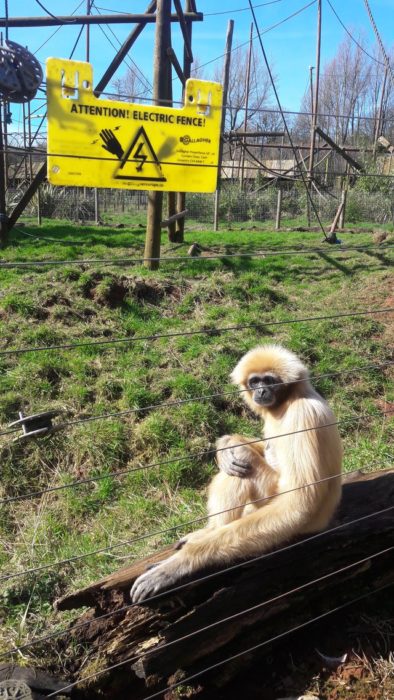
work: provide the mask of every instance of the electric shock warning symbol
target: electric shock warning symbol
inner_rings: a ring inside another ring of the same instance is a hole
[[[160,163],[147,135],[144,128],[140,127],[125,152],[120,142],[111,129],[104,129],[100,132],[100,136],[103,142],[102,148],[117,157],[120,162],[116,167],[114,177],[121,180],[137,180],[152,181],[156,182],[161,181],[166,181],[161,169]]]
[[[219,83],[189,78],[185,86],[183,106],[146,105],[97,97],[93,88],[95,84],[92,67],[89,63],[50,57],[47,61],[48,135],[47,145],[48,157],[48,178],[51,184],[58,186],[97,187],[130,190],[143,190],[178,192],[213,192],[217,186],[222,106],[222,89]]]

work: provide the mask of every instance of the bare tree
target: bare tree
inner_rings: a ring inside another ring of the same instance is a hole
[[[355,45],[350,38],[346,37],[340,45],[336,54],[332,60],[327,63],[322,72],[320,82],[318,124],[336,141],[340,143],[356,140],[362,131],[359,117],[366,114],[371,106],[373,76],[371,60],[363,51],[362,40],[358,40],[359,45]],[[310,129],[310,117],[306,115],[300,115],[296,122],[297,136],[306,138]],[[309,87],[304,96],[301,107],[301,112],[311,112],[311,98]]]
[[[112,86],[114,90],[114,98],[121,100],[136,102],[142,99],[150,96],[152,92],[152,88],[148,80],[144,76],[142,72],[136,68],[129,66],[125,75],[124,76],[113,81]]]
[[[235,131],[243,125],[245,115],[246,93],[246,82],[245,77],[247,73],[248,50],[240,47],[232,51],[226,117],[226,130]],[[258,111],[266,106],[271,96],[271,83],[266,69],[261,59],[260,54],[253,50],[252,57],[252,66],[249,89],[249,96],[247,130],[255,129],[262,115]],[[221,73],[221,68],[217,66],[214,73],[214,79],[220,82],[222,78]]]

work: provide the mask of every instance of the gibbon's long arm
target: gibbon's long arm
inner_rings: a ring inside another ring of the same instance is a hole
[[[259,510],[222,527],[206,531],[205,537],[201,530],[197,541],[193,542],[193,532],[189,543],[187,539],[182,549],[166,560],[142,575],[136,580],[131,590],[131,601],[138,603],[164,589],[170,588],[182,579],[209,566],[225,565],[236,560],[245,559],[265,552],[303,531],[306,523],[306,514],[299,511],[296,496],[292,494],[286,494],[278,497],[270,504]],[[287,518],[282,517],[285,511]]]

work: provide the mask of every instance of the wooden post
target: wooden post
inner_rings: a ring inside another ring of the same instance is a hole
[[[3,134],[4,156],[5,185],[6,189],[8,188],[9,178],[9,172],[8,149],[8,126],[7,122],[9,110],[9,103],[5,100],[3,103],[4,114],[3,115],[3,125],[4,129]]]
[[[350,165],[346,164],[346,170],[342,185],[341,198],[341,210],[339,218],[338,227],[339,229],[343,229],[345,224],[346,207],[348,190],[349,180],[349,166]]]
[[[181,219],[171,219],[174,215],[177,216],[176,207],[176,192],[168,192],[168,220],[169,218],[168,227],[168,240],[172,242],[179,242],[176,227],[176,222]]]
[[[245,82],[245,102],[244,125],[244,132],[247,132],[248,111],[250,88],[250,83],[251,63],[252,59],[253,37],[253,30],[254,26],[253,21],[250,28],[250,33],[249,46],[247,68]],[[240,187],[242,191],[244,184],[245,155],[246,136],[244,137],[242,143],[244,144],[241,148],[241,166]]]
[[[218,230],[219,207],[221,180],[221,173],[223,150],[223,135],[225,128],[226,111],[230,70],[232,42],[234,26],[234,20],[229,20],[228,22],[226,40],[225,56],[223,70],[223,101],[222,112],[221,131],[219,151],[218,172],[218,177],[217,188],[215,193],[214,214],[214,231]]]
[[[190,77],[191,69],[191,62],[185,45],[184,47],[183,66],[183,73],[185,81]],[[183,242],[184,238],[184,230],[185,218],[181,218],[176,223],[176,233],[174,241],[179,242]],[[186,206],[186,195],[183,191],[176,194],[176,210],[178,213],[185,210]],[[189,34],[191,45],[192,39],[192,22],[186,18],[186,24]],[[185,0],[185,12],[192,12],[192,4],[191,0]]]
[[[37,223],[40,227],[42,223],[41,206],[41,191],[40,187],[38,187],[37,192]]]
[[[375,162],[376,156],[377,140],[381,134],[382,128],[382,119],[384,99],[386,91],[386,86],[388,75],[389,70],[386,65],[383,81],[381,93],[380,98],[378,114],[376,123],[375,128],[373,150],[373,157]]]
[[[33,179],[33,172],[32,149],[32,141],[31,118],[31,111],[30,102],[28,102],[27,105],[27,110],[28,130],[28,134],[29,156],[29,167],[30,183]]]
[[[153,101],[155,105],[166,104],[168,92],[168,60],[167,51],[170,36],[171,0],[158,0],[157,4],[153,85]],[[161,228],[163,197],[163,192],[151,190],[148,194],[147,225],[144,256],[146,260],[144,264],[151,270],[158,269],[159,265],[161,238]]]
[[[94,198],[95,218],[95,222],[97,225],[100,223],[100,219],[99,198],[99,192],[98,188],[94,188]]]
[[[275,229],[278,230],[280,229],[281,221],[282,199],[282,188],[281,184],[278,185],[277,198],[277,203],[276,218]]]
[[[310,193],[312,193],[312,185],[314,162],[314,155],[316,136],[317,117],[319,94],[320,70],[321,40],[322,1],[318,0],[317,19],[316,57],[316,70],[314,98],[312,108],[310,147],[308,175],[308,184]],[[309,227],[311,223],[310,208],[308,204],[307,209],[308,225]],[[309,203],[309,198],[306,199]]]

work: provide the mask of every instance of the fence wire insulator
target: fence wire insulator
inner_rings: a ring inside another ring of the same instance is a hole
[[[57,410],[52,410],[26,416],[20,411],[18,420],[13,422],[8,425],[9,428],[20,427],[23,433],[12,440],[15,442],[26,440],[30,438],[35,438],[44,437],[54,433],[61,429],[62,424],[53,425],[53,419],[58,416],[61,412]]]

